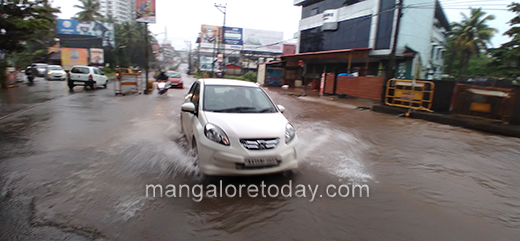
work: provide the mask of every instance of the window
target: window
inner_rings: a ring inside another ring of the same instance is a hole
[[[317,7],[315,8],[313,8],[310,13],[310,16],[313,16],[318,14],[319,12]]]
[[[101,75],[101,71],[97,68],[95,68],[94,71],[95,74]]]
[[[273,113],[277,111],[274,105],[261,88],[256,87],[236,86],[214,85],[207,85],[204,90],[203,107],[205,111],[219,112],[224,113]]]
[[[199,106],[200,90],[200,86],[197,82],[194,87],[193,95],[192,96],[191,101],[195,106],[196,114]]]
[[[89,74],[90,72],[88,68],[82,67],[76,67],[72,69],[71,72],[71,73],[84,74]]]

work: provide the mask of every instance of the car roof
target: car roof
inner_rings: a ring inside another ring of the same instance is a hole
[[[48,67],[63,67],[60,65],[48,65]]]
[[[230,79],[225,79],[215,78],[213,79],[200,79],[201,83],[202,83],[205,85],[221,85],[240,86],[255,87],[259,87],[256,83],[238,80]]]
[[[82,67],[85,68],[96,68],[98,67],[90,66],[76,65],[78,66],[73,66],[72,68]]]

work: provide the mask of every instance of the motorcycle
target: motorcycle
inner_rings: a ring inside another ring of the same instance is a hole
[[[158,94],[161,95],[165,94],[171,86],[171,83],[168,81],[162,81],[157,84],[157,86]]]
[[[27,68],[25,72],[25,73],[27,76],[27,77],[29,84],[33,84],[35,76],[34,78],[34,76],[32,72],[34,71],[33,69],[29,68]]]

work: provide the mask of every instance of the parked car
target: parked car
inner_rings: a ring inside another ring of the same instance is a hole
[[[183,81],[180,73],[172,71],[167,71],[166,74],[168,77],[168,81],[170,82],[171,86],[171,88],[183,88]]]
[[[106,88],[108,83],[108,78],[99,68],[90,66],[73,66],[68,74],[68,86],[70,90],[73,90],[73,87],[78,86],[84,86],[85,88],[90,87],[91,89],[95,89],[100,85]]]
[[[45,77],[46,71],[47,71],[47,67],[48,65],[44,63],[34,63],[31,65],[35,65],[37,69],[38,73],[36,74],[40,77]]]
[[[181,107],[181,128],[191,147],[199,168],[204,175],[254,175],[281,172],[297,168],[298,164],[296,150],[297,138],[294,128],[282,114],[286,109],[281,105],[276,106],[264,90],[254,83],[242,81],[225,79],[200,79],[193,84]]]
[[[67,78],[67,74],[62,67],[63,66],[57,65],[49,65],[48,67],[47,65],[47,70],[45,74],[45,79],[48,80],[58,80],[65,81]]]

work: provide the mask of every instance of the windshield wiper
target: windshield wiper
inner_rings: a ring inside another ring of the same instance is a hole
[[[264,109],[257,111],[259,113],[271,113],[276,112],[272,109],[274,108],[268,108]]]
[[[233,108],[223,109],[217,110],[213,110],[213,112],[219,112],[236,113],[241,113],[245,111],[248,112],[250,112],[250,110],[254,110],[257,108],[253,107],[235,107]]]

